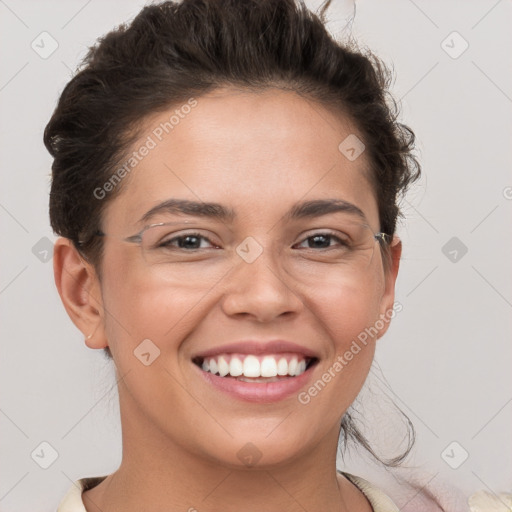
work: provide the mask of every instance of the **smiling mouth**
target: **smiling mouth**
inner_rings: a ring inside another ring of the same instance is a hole
[[[318,362],[317,358],[306,357],[299,354],[271,354],[263,355],[241,354],[222,354],[206,357],[195,357],[192,362],[205,372],[225,378],[232,378],[239,381],[255,383],[259,382],[266,383],[274,382],[300,376]]]

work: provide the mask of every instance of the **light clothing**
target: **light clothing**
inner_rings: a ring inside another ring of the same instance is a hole
[[[389,497],[384,494],[381,490],[362,478],[341,471],[339,472],[355,485],[366,496],[372,507],[374,512],[399,512],[398,508]],[[75,481],[60,503],[56,512],[86,512],[81,496],[83,491],[93,488],[106,478],[105,475],[100,477],[95,477],[83,478]]]

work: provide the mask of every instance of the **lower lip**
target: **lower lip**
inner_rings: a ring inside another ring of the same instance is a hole
[[[261,403],[268,403],[280,401],[296,393],[307,384],[316,365],[314,365],[298,376],[288,378],[274,382],[265,383],[263,382],[255,383],[240,381],[235,378],[223,377],[204,371],[196,365],[192,363],[196,369],[207,383],[220,390],[238,399],[246,401]]]

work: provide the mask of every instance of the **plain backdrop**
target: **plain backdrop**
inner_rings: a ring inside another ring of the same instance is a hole
[[[417,430],[417,443],[407,468],[396,473],[451,498],[450,510],[466,510],[465,499],[474,491],[512,492],[511,428],[512,418],[511,354],[512,260],[511,242],[512,178],[511,174],[512,74],[510,65],[512,4],[508,1],[360,0],[352,27],[354,36],[394,68],[396,79],[392,89],[402,108],[402,118],[416,133],[424,176],[401,205],[405,216],[398,229],[405,246],[395,297],[404,307],[378,345],[375,364],[358,406],[366,420],[370,437],[385,456],[391,455],[403,433],[403,423],[387,396],[409,416]],[[54,236],[49,226],[48,205],[51,160],[42,143],[42,135],[59,95],[90,44],[117,25],[131,19],[145,3],[141,0],[111,1],[85,0],[52,1],[0,0],[0,130],[1,158],[0,217],[2,234],[0,276],[1,339],[0,468],[0,511],[54,511],[74,479],[114,472],[121,459],[121,434],[113,368],[100,351],[89,350],[63,309],[53,282],[51,251]],[[417,499],[399,488],[394,476],[352,449],[338,467],[385,485],[403,510],[415,510]],[[344,26],[351,3],[334,0],[330,15],[332,33]]]

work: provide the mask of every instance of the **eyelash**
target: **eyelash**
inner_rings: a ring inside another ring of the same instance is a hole
[[[187,234],[178,236],[170,239],[160,244],[158,247],[165,247],[163,248],[171,247],[171,243],[178,240],[184,239],[188,237],[193,237],[201,239],[206,240],[212,245],[215,245],[206,237],[198,233],[187,233]],[[317,232],[303,239],[299,244],[303,243],[308,240],[317,236],[321,236],[332,239],[338,241],[340,246],[347,247],[349,244],[334,234],[329,232]],[[197,248],[189,250],[177,247],[175,248],[187,252],[199,251],[202,248]],[[326,248],[320,248],[323,250],[327,250],[332,248],[334,246],[330,246]],[[308,247],[310,250],[315,248]]]

